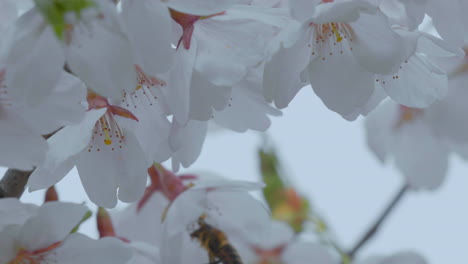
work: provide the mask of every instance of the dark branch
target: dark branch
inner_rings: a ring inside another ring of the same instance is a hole
[[[355,255],[361,248],[363,246],[370,240],[373,238],[373,237],[378,231],[380,227],[384,221],[402,199],[409,188],[410,187],[406,184],[405,184],[391,201],[376,221],[357,243],[348,254],[348,255],[352,260]]]
[[[32,171],[22,171],[14,169],[9,169],[5,174],[0,182],[0,198],[15,197],[19,199],[24,191],[25,186]]]

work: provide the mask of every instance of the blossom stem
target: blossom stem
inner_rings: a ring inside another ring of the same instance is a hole
[[[395,196],[390,202],[385,209],[370,228],[368,229],[362,237],[350,251],[348,254],[349,258],[353,259],[357,252],[370,240],[371,240],[378,231],[384,221],[390,214],[396,206],[400,202],[407,192],[409,188],[408,184],[404,184]]]
[[[32,171],[24,171],[13,169],[8,169],[4,176],[0,182],[0,198],[13,197],[20,198],[23,192],[24,192],[24,188]]]

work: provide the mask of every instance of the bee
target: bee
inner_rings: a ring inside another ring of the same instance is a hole
[[[189,236],[193,239],[197,239],[200,243],[203,248],[208,252],[209,260],[209,264],[243,264],[236,250],[229,242],[225,234],[220,230],[210,225],[205,222],[206,215],[204,214],[199,217],[197,222],[199,226],[199,228],[192,232]]]

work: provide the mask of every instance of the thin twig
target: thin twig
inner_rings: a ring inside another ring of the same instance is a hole
[[[362,237],[352,249],[348,254],[348,256],[352,259],[355,255],[360,249],[363,246],[375,235],[384,221],[402,199],[409,188],[409,187],[406,183],[399,191],[396,195],[391,201],[386,208],[375,222],[370,228]]]
[[[24,191],[25,187],[30,175],[31,175],[32,171],[22,171],[14,169],[8,169],[0,182],[0,198],[15,197],[20,198]]]

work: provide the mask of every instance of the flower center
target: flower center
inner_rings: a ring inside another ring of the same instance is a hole
[[[153,106],[158,98],[157,94],[153,87],[162,87],[166,85],[165,82],[155,77],[147,75],[141,68],[139,65],[135,65],[137,76],[137,80],[138,84],[136,88],[132,91],[123,91],[123,95],[121,101],[125,108],[137,108],[141,104],[146,104],[150,106]]]
[[[312,55],[316,55],[321,56],[322,60],[326,60],[326,56],[332,56],[335,54],[342,54],[345,49],[353,50],[349,43],[353,41],[353,31],[350,25],[343,23],[336,23],[333,22],[329,23],[321,24],[309,23],[313,30],[312,44],[309,45],[312,49]],[[343,40],[347,40],[346,42]]]
[[[413,108],[402,105],[400,105],[399,108],[399,117],[396,123],[396,128],[398,128],[407,123],[413,122],[418,117],[423,114],[423,109]]]
[[[31,252],[24,249],[19,249],[17,253],[16,257],[6,264],[39,264],[43,261],[46,260],[47,255],[61,245],[61,242],[56,242],[48,247],[34,251]]]
[[[138,121],[138,118],[130,111],[118,106],[110,104],[107,99],[89,90],[87,98],[89,106],[89,109],[96,109],[107,108],[106,112],[96,123],[94,127],[91,143],[88,148],[88,152],[95,151],[99,152],[104,147],[109,146],[113,152],[116,148],[120,149],[124,146],[122,144],[125,138],[121,128],[115,118],[115,116],[118,116]]]

